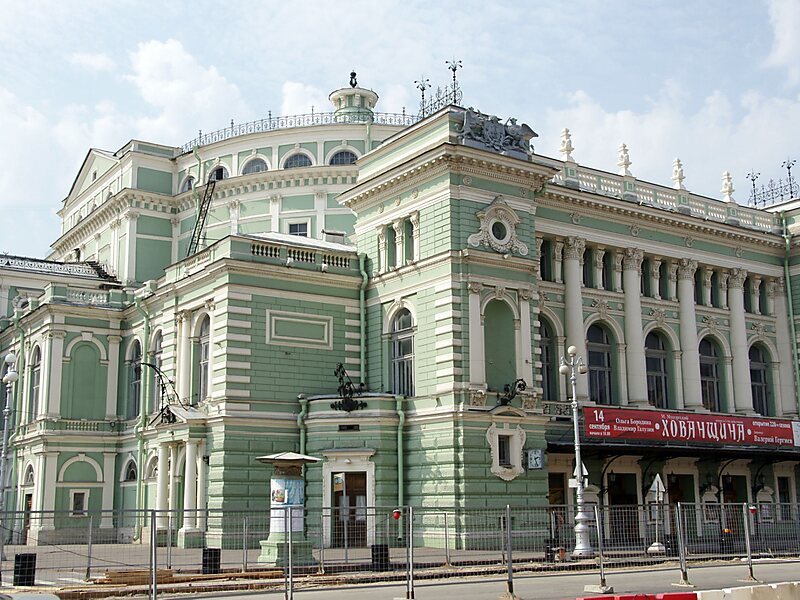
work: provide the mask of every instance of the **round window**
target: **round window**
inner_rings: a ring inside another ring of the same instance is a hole
[[[500,221],[495,221],[492,225],[491,229],[493,237],[499,241],[503,241],[507,236],[507,229],[504,223]]]

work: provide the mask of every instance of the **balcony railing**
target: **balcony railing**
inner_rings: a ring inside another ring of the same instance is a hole
[[[228,127],[207,133],[199,132],[199,136],[179,147],[184,153],[189,152],[195,147],[203,146],[235,137],[250,134],[290,128],[323,125],[354,124],[370,123],[406,127],[412,125],[422,118],[418,115],[414,115],[403,113],[356,113],[352,114],[318,113],[313,113],[306,114],[272,117],[239,124],[232,124]]]

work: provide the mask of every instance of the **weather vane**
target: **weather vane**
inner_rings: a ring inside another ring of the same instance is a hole
[[[760,172],[756,172],[752,169],[745,177],[750,180],[752,185],[752,193],[754,201],[756,196],[756,180],[760,177]]]

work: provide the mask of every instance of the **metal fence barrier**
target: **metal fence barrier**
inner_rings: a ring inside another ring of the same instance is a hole
[[[0,566],[3,587],[13,585],[16,564],[34,565],[35,586],[65,588],[107,583],[139,586],[155,598],[158,590],[221,574],[227,578],[258,579],[261,585],[283,588],[291,599],[294,589],[312,580],[322,583],[328,575],[338,582],[405,581],[407,599],[414,597],[414,588],[422,582],[449,577],[491,573],[506,580],[507,591],[513,594],[515,572],[596,571],[603,586],[609,569],[670,565],[680,572],[680,583],[688,584],[693,563],[722,559],[745,560],[753,577],[753,560],[800,556],[800,505],[684,504],[678,503],[623,506],[589,506],[591,557],[574,558],[574,507],[567,506],[484,508],[478,509],[427,507],[353,507],[317,509],[299,507],[268,511],[188,511],[8,512],[1,521],[6,551]]]

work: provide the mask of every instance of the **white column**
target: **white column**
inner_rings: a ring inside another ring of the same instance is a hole
[[[565,240],[563,259],[563,271],[565,286],[565,322],[568,346],[575,346],[577,350],[577,355],[587,362],[586,344],[582,300],[582,263],[585,246],[585,240],[577,237],[570,237]],[[589,395],[588,378],[583,376],[577,378],[576,390],[579,400],[587,400]]]
[[[483,288],[483,284],[476,282],[469,282],[469,329],[470,381],[471,385],[486,386],[484,347],[484,334],[481,313],[480,302],[481,300],[480,295]]]
[[[734,405],[736,413],[753,414],[753,408],[745,317],[743,287],[747,274],[747,270],[736,268],[731,271],[728,281],[728,302],[730,313],[730,326],[733,378]]]
[[[229,217],[230,225],[230,235],[237,235],[239,232],[239,226],[240,208],[241,204],[238,199],[231,199],[228,204]]]
[[[752,292],[753,296],[752,300],[753,312],[756,314],[768,314],[765,306],[761,306],[761,293],[760,293],[762,282],[761,276],[751,276],[752,286]]]
[[[728,309],[728,282],[729,274],[724,271],[719,274],[720,296],[722,309]]]
[[[115,466],[116,452],[103,452],[103,465],[102,508],[103,512],[100,524],[100,528],[109,528],[114,526],[113,521],[114,498],[115,478]]]
[[[321,191],[315,191],[314,198],[315,196],[316,235],[317,239],[324,240],[325,238],[323,231],[325,226],[325,217],[327,205],[327,193],[323,190]]]
[[[553,274],[554,282],[563,283],[563,255],[564,243],[559,241],[558,241],[553,244]]]
[[[271,231],[274,232],[280,232],[280,219],[281,199],[281,195],[274,195],[270,197]]]
[[[191,344],[190,340],[191,318],[190,313],[184,311],[178,315],[180,326],[179,351],[178,358],[179,363],[178,376],[178,392],[180,399],[184,402],[189,403],[191,390]]]
[[[197,518],[196,527],[201,530],[205,530],[207,523],[207,514],[204,512],[207,508],[207,488],[206,466],[203,459],[204,447],[204,441],[199,441],[197,448],[198,457],[197,458],[197,502],[196,506],[200,511]]]
[[[420,229],[419,212],[417,211],[410,214],[410,220],[412,227],[412,258],[415,263],[420,260]]]
[[[54,407],[55,413],[50,412],[51,408],[49,404],[49,400],[51,396],[49,392],[50,388],[50,372],[52,368],[51,360],[52,354],[52,336],[45,334],[42,345],[42,352],[40,372],[40,391],[37,406],[37,413],[34,418],[44,415],[50,414],[54,416],[58,413],[58,406]],[[35,475],[39,476],[40,472],[37,470]]]
[[[652,259],[650,266],[650,273],[652,284],[652,293],[654,299],[661,299],[660,290],[660,282],[661,274],[660,269],[662,262],[660,258],[657,257]]]
[[[681,409],[685,408],[683,392],[684,393],[683,387],[678,383],[683,380],[682,373],[682,363],[681,359],[682,353],[679,349],[676,349],[671,351],[672,362],[675,368],[675,376],[674,380],[677,384],[674,389],[675,405],[676,409]]]
[[[127,283],[132,283],[136,281],[135,267],[136,255],[137,227],[138,213],[134,211],[129,211],[124,214],[126,234],[126,243],[127,247],[125,259],[124,269],[122,273],[122,280]]]
[[[641,270],[643,259],[643,251],[635,248],[626,248],[623,263],[625,326],[625,342],[626,346],[625,357],[627,370],[628,404],[648,405],[648,399],[646,377],[646,369],[642,320],[640,285]]]
[[[173,511],[177,509],[177,500],[176,496],[177,488],[176,482],[177,476],[177,467],[178,463],[177,459],[178,451],[176,444],[169,444],[169,482],[168,505],[169,510]]]
[[[122,338],[117,335],[107,335],[108,348],[106,402],[105,412],[107,420],[115,420],[117,416],[117,400],[120,345]]]
[[[197,517],[196,513],[197,505],[197,440],[187,440],[186,447],[184,477],[184,491],[183,506],[184,514],[183,529],[187,530],[196,529],[197,525]]]
[[[690,259],[681,259],[677,266],[677,293],[679,304],[680,340],[682,356],[681,364],[683,379],[684,403],[686,409],[703,410],[702,400],[697,329],[694,292],[694,274],[697,268],[697,261]]]
[[[49,417],[56,418],[60,417],[60,408],[63,361],[65,332],[59,331],[52,331],[47,335],[50,339],[50,364],[49,368],[50,374],[48,385],[48,404],[47,413]]]
[[[171,217],[170,222],[172,227],[171,234],[171,260],[173,263],[178,261],[178,243],[180,235],[180,219],[177,217]]]
[[[606,250],[602,247],[596,247],[594,253],[594,267],[595,271],[594,276],[595,287],[599,289],[604,289],[603,282],[603,261]]]
[[[795,388],[794,372],[792,368],[793,361],[793,352],[790,339],[785,286],[784,278],[779,278],[772,287],[772,300],[774,313],[776,320],[776,337],[778,356],[772,358],[773,362],[779,360],[780,386],[780,406],[783,416],[791,416],[796,418],[798,414],[798,407]],[[768,297],[771,291],[768,287]]]
[[[392,222],[392,226],[395,236],[395,267],[398,268],[405,264],[405,248],[404,239],[405,227],[404,220],[400,219]]]
[[[167,444],[163,442],[158,445],[158,464],[157,479],[156,502],[156,510],[161,512],[157,516],[157,528],[166,528],[168,524],[168,519],[166,514],[162,511],[166,511],[169,507],[168,490],[169,472],[170,468],[169,463],[169,448]]]
[[[387,229],[386,225],[382,225],[377,228],[377,240],[378,270],[379,273],[385,273],[388,269],[387,242],[386,235]]]
[[[531,330],[530,307],[531,291],[527,289],[519,289],[519,296],[520,324],[520,343],[521,347],[518,352],[518,356],[520,356],[517,372],[517,377],[524,379],[526,383],[529,387],[533,385],[532,331]]]

